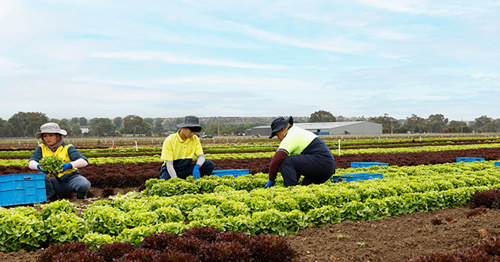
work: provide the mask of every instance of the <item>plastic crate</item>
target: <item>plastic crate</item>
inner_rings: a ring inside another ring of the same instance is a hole
[[[457,157],[456,160],[457,164],[459,162],[469,162],[480,161],[484,161],[485,159],[486,158],[470,157]]]
[[[495,162],[495,166],[496,166],[500,167],[500,162]]]
[[[42,202],[46,200],[45,177],[43,173],[36,174],[18,174],[0,175],[0,206],[5,206],[27,204]]]
[[[389,166],[389,164],[388,163],[372,162],[351,162],[351,168],[358,168],[374,166]]]
[[[220,177],[227,175],[232,175],[235,177],[242,175],[247,175],[249,174],[249,170],[247,169],[226,169],[222,170],[214,170],[212,174],[212,175],[216,175]]]
[[[337,182],[348,181],[346,182],[361,180],[365,180],[377,178],[383,178],[383,174],[381,173],[352,173],[354,174],[335,175],[333,176],[332,180],[333,182]]]

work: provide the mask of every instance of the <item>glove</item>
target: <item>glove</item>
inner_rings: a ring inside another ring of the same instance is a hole
[[[71,163],[64,163],[63,166],[63,172],[69,169],[72,169],[73,167]]]
[[[45,171],[42,169],[40,164],[38,164],[37,167],[37,169],[46,175],[49,174],[49,171]]]
[[[269,180],[265,186],[265,188],[267,188],[273,186],[275,183],[275,181],[273,181]]]
[[[200,173],[199,168],[200,170],[200,165],[198,164],[196,164],[193,169],[193,170],[192,174],[194,179],[199,179],[200,177]]]

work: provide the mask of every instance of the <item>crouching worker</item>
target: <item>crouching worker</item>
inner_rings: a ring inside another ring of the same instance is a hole
[[[168,180],[168,179],[178,177],[184,179],[191,175],[192,175],[195,180],[201,177],[210,175],[214,169],[214,161],[206,160],[202,148],[201,143],[198,137],[195,133],[201,131],[202,127],[200,126],[198,117],[192,116],[186,116],[183,123],[178,125],[179,130],[174,134],[169,135],[164,141],[161,155],[161,159],[164,163],[160,169],[160,179]],[[196,155],[197,160],[194,164],[193,160]]]
[[[88,159],[84,156],[71,144],[64,142],[62,136],[67,134],[66,130],[60,128],[57,123],[46,123],[40,127],[40,131],[36,135],[37,140],[41,138],[42,142],[34,151],[29,161],[29,168],[33,170],[38,170],[47,175],[48,171],[43,170],[39,163],[42,158],[48,156],[57,156],[64,161],[62,172],[49,178],[45,175],[46,192],[48,200],[55,200],[59,195],[77,192],[77,199],[85,199],[92,184],[79,172],[78,168],[82,168],[88,165]]]
[[[270,139],[276,135],[281,142],[276,152],[271,160],[269,171],[269,180],[265,186],[265,188],[269,187],[275,184],[275,180],[279,170],[283,178],[285,187],[293,186],[297,185],[301,176],[303,176],[302,185],[317,184],[325,182],[335,173],[336,165],[333,155],[328,147],[318,136],[311,132],[293,125],[293,117],[285,119],[281,117],[274,120],[271,125],[271,132]]]

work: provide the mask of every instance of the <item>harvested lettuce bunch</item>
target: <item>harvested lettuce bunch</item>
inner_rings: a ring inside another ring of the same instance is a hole
[[[39,163],[42,170],[47,171],[49,172],[48,176],[55,176],[59,173],[63,171],[63,163],[64,163],[62,159],[56,156],[46,156],[41,159]]]

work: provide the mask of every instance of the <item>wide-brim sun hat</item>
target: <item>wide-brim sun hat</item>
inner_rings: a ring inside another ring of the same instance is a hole
[[[272,138],[277,134],[275,133],[287,126],[288,124],[293,125],[293,119],[291,116],[286,119],[283,117],[279,117],[273,120],[273,121],[271,124],[271,134],[268,138]]]
[[[44,133],[52,133],[56,134],[67,135],[67,131],[63,129],[61,129],[59,125],[56,123],[45,123],[47,124],[43,124],[40,128],[40,132],[39,132],[35,134],[36,138],[41,138]]]
[[[178,128],[186,128],[184,127],[198,129],[198,131],[201,131],[202,128],[199,123],[199,118],[195,116],[186,116],[183,123],[177,125]]]

